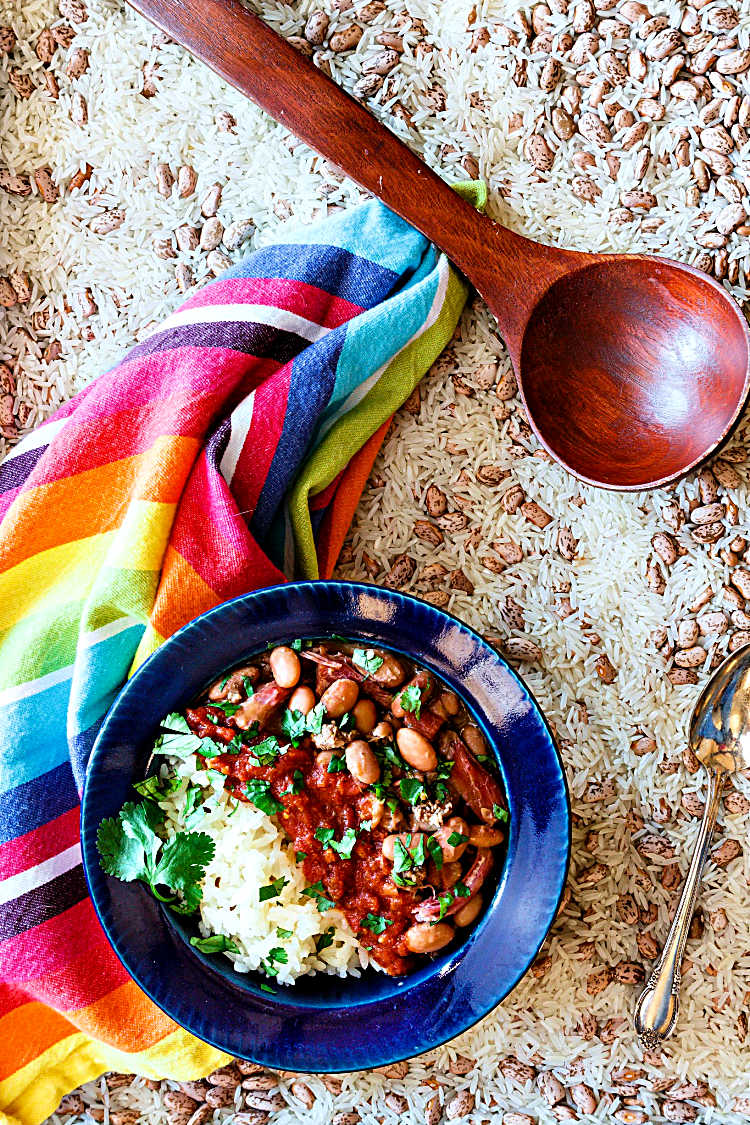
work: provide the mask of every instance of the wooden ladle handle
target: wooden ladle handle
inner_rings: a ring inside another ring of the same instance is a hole
[[[481,214],[459,196],[418,157],[359,104],[237,0],[129,0],[134,7],[302,139],[421,232],[446,253],[490,304],[508,345],[518,343],[528,312],[545,286],[569,267],[562,262],[565,252],[542,246],[507,230]]]

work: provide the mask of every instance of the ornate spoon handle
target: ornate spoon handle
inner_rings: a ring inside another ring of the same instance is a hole
[[[720,804],[724,771],[709,773],[709,791],[693,858],[683,888],[677,909],[661,955],[656,963],[636,1006],[635,1015],[635,1026],[646,1047],[653,1048],[673,1032],[679,1008],[678,996],[681,980],[681,964],[698,893],[702,870],[710,847]]]

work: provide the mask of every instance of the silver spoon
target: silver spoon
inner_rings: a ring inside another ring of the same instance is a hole
[[[683,888],[677,909],[662,952],[638,1001],[635,1012],[635,1026],[645,1046],[652,1049],[672,1033],[677,1019],[681,978],[681,964],[698,893],[702,870],[710,848],[725,780],[729,775],[750,764],[750,644],[737,651],[722,663],[699,696],[690,721],[689,745],[709,774],[707,799],[694,854]]]

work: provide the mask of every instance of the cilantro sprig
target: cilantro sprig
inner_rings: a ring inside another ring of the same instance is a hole
[[[202,898],[201,885],[208,864],[214,856],[215,844],[211,837],[205,833],[180,831],[164,842],[156,831],[163,824],[163,813],[151,800],[138,804],[127,802],[116,817],[104,819],[97,830],[97,847],[102,868],[107,874],[126,882],[140,880],[148,885],[156,897],[181,913],[190,913],[197,908]],[[172,894],[165,895],[161,888],[167,888]]]
[[[354,663],[365,671],[369,676],[375,673],[383,665],[384,661],[383,657],[379,656],[373,649],[367,649],[355,648],[352,655],[352,659]]]
[[[335,902],[326,897],[324,888],[321,880],[306,887],[302,890],[302,894],[315,900],[318,912],[322,913],[326,912],[335,906]]]
[[[276,799],[271,791],[270,781],[254,778],[246,782],[245,795],[252,804],[268,815],[273,815],[283,810],[283,804]]]
[[[410,684],[399,693],[399,701],[403,710],[414,714],[415,718],[419,719],[421,714],[422,698],[422,694],[421,690],[417,684]]]
[[[315,838],[321,842],[324,848],[330,848],[336,852],[341,858],[346,859],[351,858],[352,852],[357,839],[357,833],[355,829],[351,828],[346,829],[342,836],[341,841],[335,841],[335,829],[320,827],[315,832]]]
[[[502,823],[507,823],[509,820],[509,815],[508,811],[498,804],[496,802],[493,806],[493,814],[496,820],[498,820]]]
[[[373,934],[378,935],[384,933],[387,927],[393,924],[392,920],[388,919],[381,915],[376,915],[370,912],[362,919],[361,926],[370,930]]]
[[[190,944],[201,952],[208,954],[229,952],[234,953],[239,953],[239,949],[236,943],[222,934],[216,934],[205,937],[191,937]]]

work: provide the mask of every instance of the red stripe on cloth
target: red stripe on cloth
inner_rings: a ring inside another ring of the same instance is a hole
[[[18,983],[42,977],[62,969],[69,963],[70,958],[85,955],[88,948],[98,939],[102,931],[90,899],[83,899],[63,912],[18,935],[0,943],[0,963],[3,977]]]
[[[26,870],[63,851],[79,841],[79,808],[78,806],[32,831],[0,845],[0,878],[5,879]]]
[[[92,932],[85,949],[68,955],[60,965],[55,968],[45,965],[43,973],[24,980],[22,986],[9,990],[7,997],[0,994],[0,1016],[31,999],[46,1003],[62,1012],[75,1012],[99,1001],[110,992],[130,979],[128,973],[115,955],[103,931],[97,926],[97,932]]]
[[[247,521],[251,519],[267,478],[285,424],[287,404],[294,363],[290,363],[278,372],[275,378],[264,383],[255,393],[252,418],[232,479],[232,490],[239,508]]]
[[[365,307],[332,295],[324,290],[304,282],[282,279],[235,278],[218,281],[196,293],[180,308],[185,309],[233,303],[248,303],[275,306],[297,314],[326,327],[336,327],[362,312]]]
[[[274,584],[284,580],[283,576],[250,535],[242,513],[238,512],[236,504],[223,477],[212,468],[204,453],[196,463],[189,482],[184,491],[173,527],[170,544],[223,600],[259,586]]]

